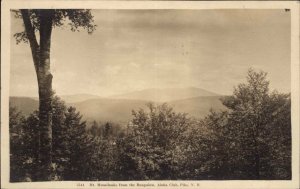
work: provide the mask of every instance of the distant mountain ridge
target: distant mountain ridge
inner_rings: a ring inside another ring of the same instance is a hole
[[[74,103],[83,101],[93,99],[100,98],[100,96],[90,94],[86,94],[82,93],[83,94],[66,95],[64,95],[58,96],[66,102],[69,103]],[[38,100],[38,97],[36,97],[32,99]]]
[[[119,95],[110,96],[110,98],[119,99],[134,99],[151,101],[156,102],[166,102],[176,100],[180,100],[185,99],[202,96],[219,96],[221,95],[202,89],[193,87],[189,87],[187,88],[166,88],[162,89],[158,88],[154,88],[137,91],[132,92]]]
[[[28,115],[34,111],[38,109],[39,103],[38,101],[33,98],[35,97],[16,97],[14,96],[9,98],[9,106],[16,107],[17,107],[19,111],[20,111],[25,115],[27,116]]]
[[[173,98],[171,97],[166,103],[173,107],[176,112],[188,113],[188,115],[198,118],[203,118],[208,114],[210,109],[221,110],[226,109],[219,99],[223,96],[204,90],[200,90],[190,89],[187,93],[181,92],[178,89],[166,90],[165,91],[166,94],[162,94],[164,90],[156,90],[151,89],[147,90],[143,90],[141,94],[140,91],[130,93],[133,94],[139,94],[134,96],[144,94],[146,99],[124,99],[130,96],[128,94],[120,95],[116,98],[102,98],[98,96],[85,94],[71,95],[65,95],[61,96],[68,106],[74,106],[83,115],[83,119],[91,121],[93,120],[102,121],[111,121],[121,123],[126,123],[132,119],[132,110],[137,110],[141,108],[146,108],[146,104],[153,100],[154,96],[153,95],[153,91],[161,91],[161,96],[160,100],[164,99],[170,96],[171,92],[175,92]],[[10,105],[15,106],[26,115],[28,115],[38,108],[38,102],[37,98],[23,97],[10,97]],[[164,102],[157,101],[154,103],[159,104]],[[145,91],[150,91],[147,96]],[[196,94],[201,95],[195,97]]]

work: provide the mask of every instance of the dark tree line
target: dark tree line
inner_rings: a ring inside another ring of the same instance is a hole
[[[255,72],[249,69],[246,83],[238,85],[234,90],[233,95],[221,99],[223,103],[228,109],[222,112],[213,110],[202,120],[194,119],[183,113],[178,113],[166,104],[158,105],[149,104],[147,110],[141,109],[133,112],[133,117],[127,128],[123,128],[119,125],[109,122],[102,124],[95,122],[88,126],[86,122],[82,121],[80,113],[73,107],[68,107],[57,97],[53,99],[52,118],[52,157],[50,180],[165,180],[190,179],[194,180],[225,179],[267,179],[291,179],[291,103],[290,94],[282,94],[275,91],[269,91],[269,83],[264,72]],[[39,152],[38,148],[39,112],[34,112],[26,118],[14,108],[10,107],[10,153],[11,175],[10,180],[14,182],[39,180]]]

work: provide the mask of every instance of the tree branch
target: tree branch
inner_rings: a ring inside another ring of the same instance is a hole
[[[34,64],[36,71],[37,71],[39,63],[39,46],[37,42],[34,29],[31,23],[29,14],[28,10],[24,9],[19,10],[21,11],[22,16],[25,28],[25,31],[28,39],[30,43],[32,53]]]

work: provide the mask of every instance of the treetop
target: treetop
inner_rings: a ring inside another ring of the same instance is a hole
[[[21,9],[19,10],[12,10],[15,16],[15,18],[22,18],[22,11],[25,11],[28,15],[34,32],[38,32],[40,29],[40,21],[42,17],[46,17],[52,21],[52,26],[53,28],[57,27],[61,27],[65,25],[69,26],[72,32],[79,31],[80,31],[80,29],[88,30],[86,31],[90,34],[95,30],[97,25],[94,24],[94,18],[89,9]],[[21,42],[25,42],[26,43],[28,42],[28,38],[26,33],[25,30],[14,34],[14,36],[16,39],[17,44]]]

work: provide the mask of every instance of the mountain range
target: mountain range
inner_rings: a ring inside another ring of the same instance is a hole
[[[124,94],[106,97],[102,97],[95,95],[86,94],[66,95],[59,96],[65,101],[68,106],[74,106],[83,115],[83,119],[90,121],[94,120],[101,121],[111,121],[119,123],[126,123],[132,119],[132,110],[137,110],[141,108],[146,108],[146,103],[153,102],[157,104],[166,103],[170,105],[177,112],[188,113],[188,115],[198,118],[203,118],[208,114],[210,109],[221,110],[227,109],[221,104],[220,98],[224,96],[199,88],[178,88],[158,89],[154,88],[152,89],[147,89]],[[38,108],[38,99],[30,97],[10,97],[10,106],[16,106],[23,114],[28,115]]]
[[[190,88],[163,88],[165,89],[155,88],[147,89],[139,91],[136,91],[129,93],[118,95],[112,96],[109,98],[118,99],[124,99],[143,100],[157,102],[167,102],[177,100],[186,99],[195,97],[206,96],[221,96],[217,94],[203,89],[192,87],[188,87]]]

